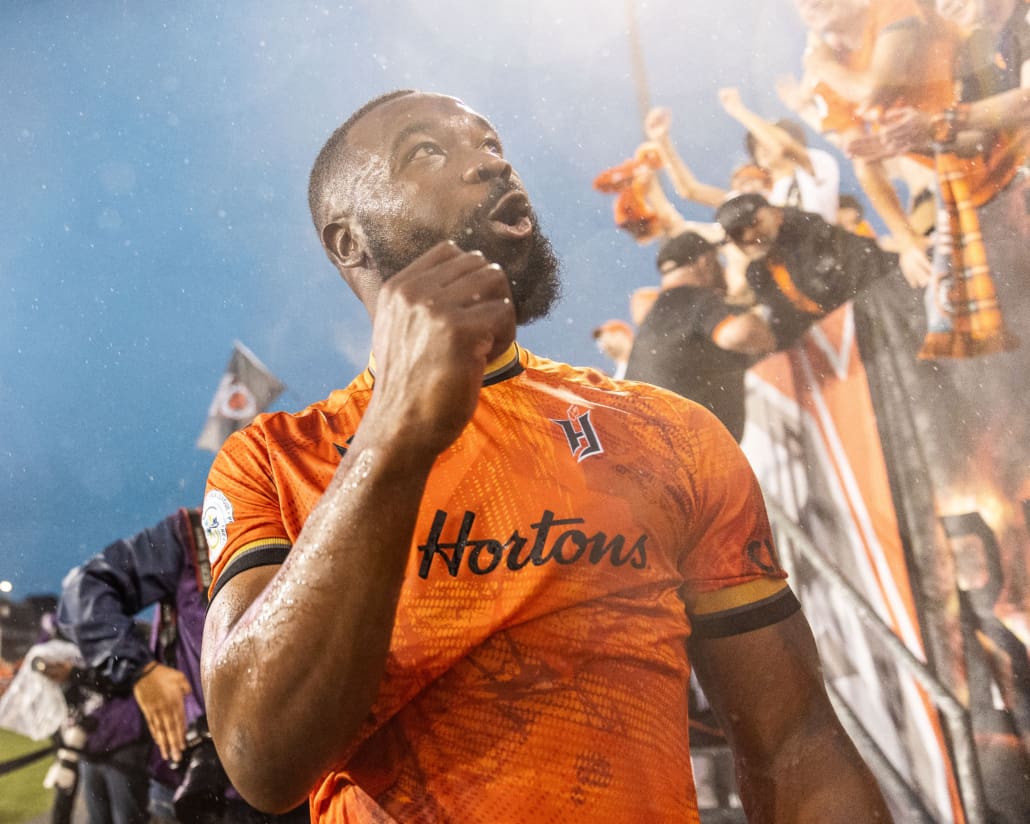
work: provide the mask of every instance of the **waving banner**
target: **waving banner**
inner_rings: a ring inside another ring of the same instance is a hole
[[[205,425],[196,443],[197,447],[217,452],[226,438],[231,434],[247,425],[255,416],[266,409],[285,389],[285,385],[242,343],[236,341],[227,367],[212,400]]]

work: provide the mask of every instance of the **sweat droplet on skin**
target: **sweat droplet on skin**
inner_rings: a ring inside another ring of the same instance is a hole
[[[237,630],[219,653],[218,658],[228,663],[254,659],[256,638],[275,639],[280,636],[279,627],[294,619],[296,607],[304,605],[303,593],[306,589],[306,581],[304,577],[294,581],[286,581],[277,574],[269,584],[261,606],[253,613],[248,613],[237,625]],[[374,450],[368,449],[357,456],[343,481],[344,489],[349,492],[357,489],[370,476],[375,457]],[[332,553],[329,547],[316,538],[304,548],[304,556],[315,557],[332,560]]]
[[[371,449],[365,449],[355,460],[343,483],[343,488],[348,492],[354,492],[361,484],[372,472],[372,464],[375,459]]]

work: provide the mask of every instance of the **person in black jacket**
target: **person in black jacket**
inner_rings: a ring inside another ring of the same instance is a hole
[[[209,736],[199,674],[200,651],[210,578],[207,543],[197,509],[181,509],[134,536],[117,541],[66,575],[58,608],[59,627],[79,648],[96,680],[110,696],[134,696],[154,742],[146,741],[146,749],[157,748],[149,757],[150,775],[173,795],[175,814],[180,823],[308,821],[306,804],[286,816],[265,816],[244,803],[229,783]],[[102,798],[112,774],[98,761],[83,768],[83,786],[89,805],[91,784],[95,799]],[[133,616],[155,603],[160,606],[149,644],[135,632]],[[136,819],[104,818],[98,803],[95,818],[91,810],[91,823],[132,821]],[[146,766],[148,753],[144,751],[134,763]]]
[[[729,239],[751,259],[746,277],[758,303],[768,307],[767,317],[776,339],[776,349],[789,348],[816,321],[854,297],[877,280],[892,275],[905,276],[898,255],[881,249],[874,239],[858,236],[827,222],[815,214],[788,207],[773,207],[760,194],[742,194],[727,201],[717,210],[716,217]]]

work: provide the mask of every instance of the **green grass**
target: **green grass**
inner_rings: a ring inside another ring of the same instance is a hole
[[[39,815],[50,808],[53,793],[42,786],[43,779],[53,759],[49,757],[44,757],[29,765],[6,775],[0,776],[0,824],[21,824]],[[0,763],[15,757],[46,747],[47,741],[36,742],[12,732],[0,728]]]

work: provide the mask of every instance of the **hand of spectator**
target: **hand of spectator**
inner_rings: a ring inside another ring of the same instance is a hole
[[[929,114],[910,107],[903,107],[886,112],[882,121],[882,133],[885,144],[895,154],[901,154],[911,150],[929,145],[932,139],[931,118]]]
[[[152,736],[164,760],[180,761],[185,745],[186,724],[184,698],[192,692],[189,683],[184,674],[177,670],[157,663],[153,668],[137,681],[133,689],[133,695],[139,705]]]
[[[654,176],[656,170],[654,165],[649,161],[649,158],[661,158],[662,154],[660,146],[656,142],[646,141],[639,145],[635,154],[637,161],[633,167],[633,179],[646,185]]]
[[[893,153],[885,141],[883,134],[879,132],[873,133],[858,133],[851,137],[846,138],[842,148],[846,155],[851,158],[858,158],[870,162],[878,161],[892,157]]]
[[[650,184],[654,177],[654,171],[652,167],[645,163],[637,163],[633,169],[633,179],[637,184],[645,186]]]
[[[911,287],[916,288],[925,287],[933,275],[933,268],[931,260],[927,257],[927,248],[930,242],[929,240],[921,244],[911,241],[898,241],[899,259],[899,266],[906,280]]]
[[[725,111],[732,116],[743,108],[742,100],[739,89],[734,87],[727,87],[719,90],[718,95],[720,103]]]
[[[882,127],[874,134],[861,135],[850,140],[845,145],[845,150],[850,156],[860,158],[867,161],[876,161],[896,156],[929,144],[931,139],[930,116],[910,107],[904,107],[886,112],[880,122]]]
[[[659,141],[668,136],[671,123],[671,111],[667,108],[661,107],[651,108],[645,119],[644,124],[645,133],[648,139],[652,141]]]

